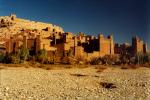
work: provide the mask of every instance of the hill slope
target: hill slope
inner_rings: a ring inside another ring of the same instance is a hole
[[[50,27],[50,30],[53,31],[55,30],[57,32],[62,32],[62,33],[64,32],[62,28],[58,26],[51,24],[40,22],[32,21],[24,19],[18,18],[17,19],[16,15],[13,15],[9,16],[4,16],[0,17],[0,37],[3,38],[7,35],[10,34],[14,34],[21,33],[19,32],[23,29],[32,29],[30,30],[35,29],[40,30],[44,29],[48,27]]]

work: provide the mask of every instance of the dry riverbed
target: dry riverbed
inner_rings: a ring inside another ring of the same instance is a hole
[[[14,67],[9,67],[1,66],[0,69],[0,100],[149,100],[150,98],[150,68],[144,68],[144,67],[136,69],[128,69],[112,68],[102,69],[102,71],[99,71],[94,67],[93,66],[85,68],[64,68],[50,69],[48,70],[40,68],[36,68]]]

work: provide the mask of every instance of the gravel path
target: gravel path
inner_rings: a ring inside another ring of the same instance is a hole
[[[16,68],[10,68],[6,67],[8,68],[0,69],[0,100],[54,100],[150,100],[150,69],[146,68],[134,69],[124,69],[110,68],[102,72],[96,73],[97,69],[93,68],[86,68],[82,69],[76,68],[67,69],[47,70],[42,69],[38,68],[22,68],[24,67]],[[105,88],[100,85],[100,82],[107,82],[112,83],[117,87],[115,88],[109,89]]]

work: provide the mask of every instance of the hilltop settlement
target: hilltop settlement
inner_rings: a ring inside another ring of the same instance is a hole
[[[19,18],[18,19],[16,15],[12,14],[10,16],[6,16],[0,17],[0,53],[1,55],[18,54],[19,51],[20,53],[22,49],[27,52],[21,54],[22,56],[27,54],[28,53],[30,59],[36,58],[36,56],[43,53],[44,51],[44,57],[45,57],[51,62],[60,62],[69,57],[73,59],[85,59],[86,61],[90,61],[95,58],[107,56],[119,56],[125,54],[125,55],[129,55],[132,57],[139,53],[145,54],[148,52],[147,48],[147,44],[142,41],[141,39],[136,36],[132,38],[132,44],[125,43],[121,44],[115,43],[114,39],[112,34],[107,37],[105,37],[102,32],[96,37],[91,35],[87,35],[81,32],[77,33],[76,35],[70,32],[64,32],[63,28],[62,27],[46,23],[32,21]],[[25,59],[27,57],[21,57]]]

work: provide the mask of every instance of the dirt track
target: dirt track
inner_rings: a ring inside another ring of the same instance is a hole
[[[78,68],[64,69],[50,70],[46,70],[38,68],[22,68],[24,67],[14,68],[7,67],[2,69],[0,69],[0,99],[5,99],[5,100],[9,99],[14,100],[20,99],[27,100],[39,100],[43,99],[50,100],[149,100],[150,96],[150,68],[129,69],[109,68],[105,70],[102,72],[98,72],[96,71],[98,70],[93,67],[89,68],[84,68],[80,69]],[[109,89],[103,88],[100,84],[100,82],[107,82],[112,83],[117,87],[115,88]]]

